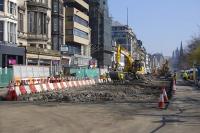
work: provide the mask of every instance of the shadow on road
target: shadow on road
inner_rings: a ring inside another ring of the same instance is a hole
[[[161,121],[154,121],[154,123],[161,123],[161,125],[149,133],[155,133],[165,126],[166,124],[171,123],[183,123],[187,121],[182,121],[178,119],[176,118],[178,117],[171,117],[170,115],[169,119],[167,116],[163,116]]]

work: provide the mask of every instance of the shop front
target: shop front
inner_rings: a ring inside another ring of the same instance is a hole
[[[8,46],[4,45],[3,46],[0,42],[0,68],[6,68],[4,67],[10,68],[13,66],[11,65],[15,65],[19,64],[21,65],[25,64],[25,48],[21,47]]]

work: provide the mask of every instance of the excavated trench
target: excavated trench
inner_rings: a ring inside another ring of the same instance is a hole
[[[129,84],[125,85],[121,85],[105,84],[107,85],[102,85],[84,86],[80,88],[76,88],[70,89],[63,91],[50,92],[37,94],[27,95],[19,97],[19,101],[40,102],[53,102],[84,103],[92,103],[113,102],[157,102],[160,94],[161,92],[161,87],[159,86],[154,86],[146,84],[138,85]],[[166,88],[167,92],[170,93],[170,87]]]

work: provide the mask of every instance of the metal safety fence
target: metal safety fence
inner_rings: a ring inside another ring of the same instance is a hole
[[[11,80],[12,82],[13,76],[13,69],[11,68],[0,68],[0,89],[6,87],[8,85]]]

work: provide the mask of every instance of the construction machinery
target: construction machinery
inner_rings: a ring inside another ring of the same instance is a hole
[[[116,52],[115,60],[115,64],[113,68],[113,71],[110,72],[110,78],[113,80],[129,80],[136,79],[138,78],[137,74],[144,74],[144,68],[142,64],[139,60],[134,60],[132,56],[131,57],[131,53],[120,45],[117,45],[115,50]],[[124,64],[125,64],[123,68],[121,67],[120,63],[121,55],[124,55],[125,59]]]
[[[162,65],[160,68],[154,68],[152,73],[154,76],[163,77],[169,77],[170,73],[169,68],[169,63],[167,59]]]

